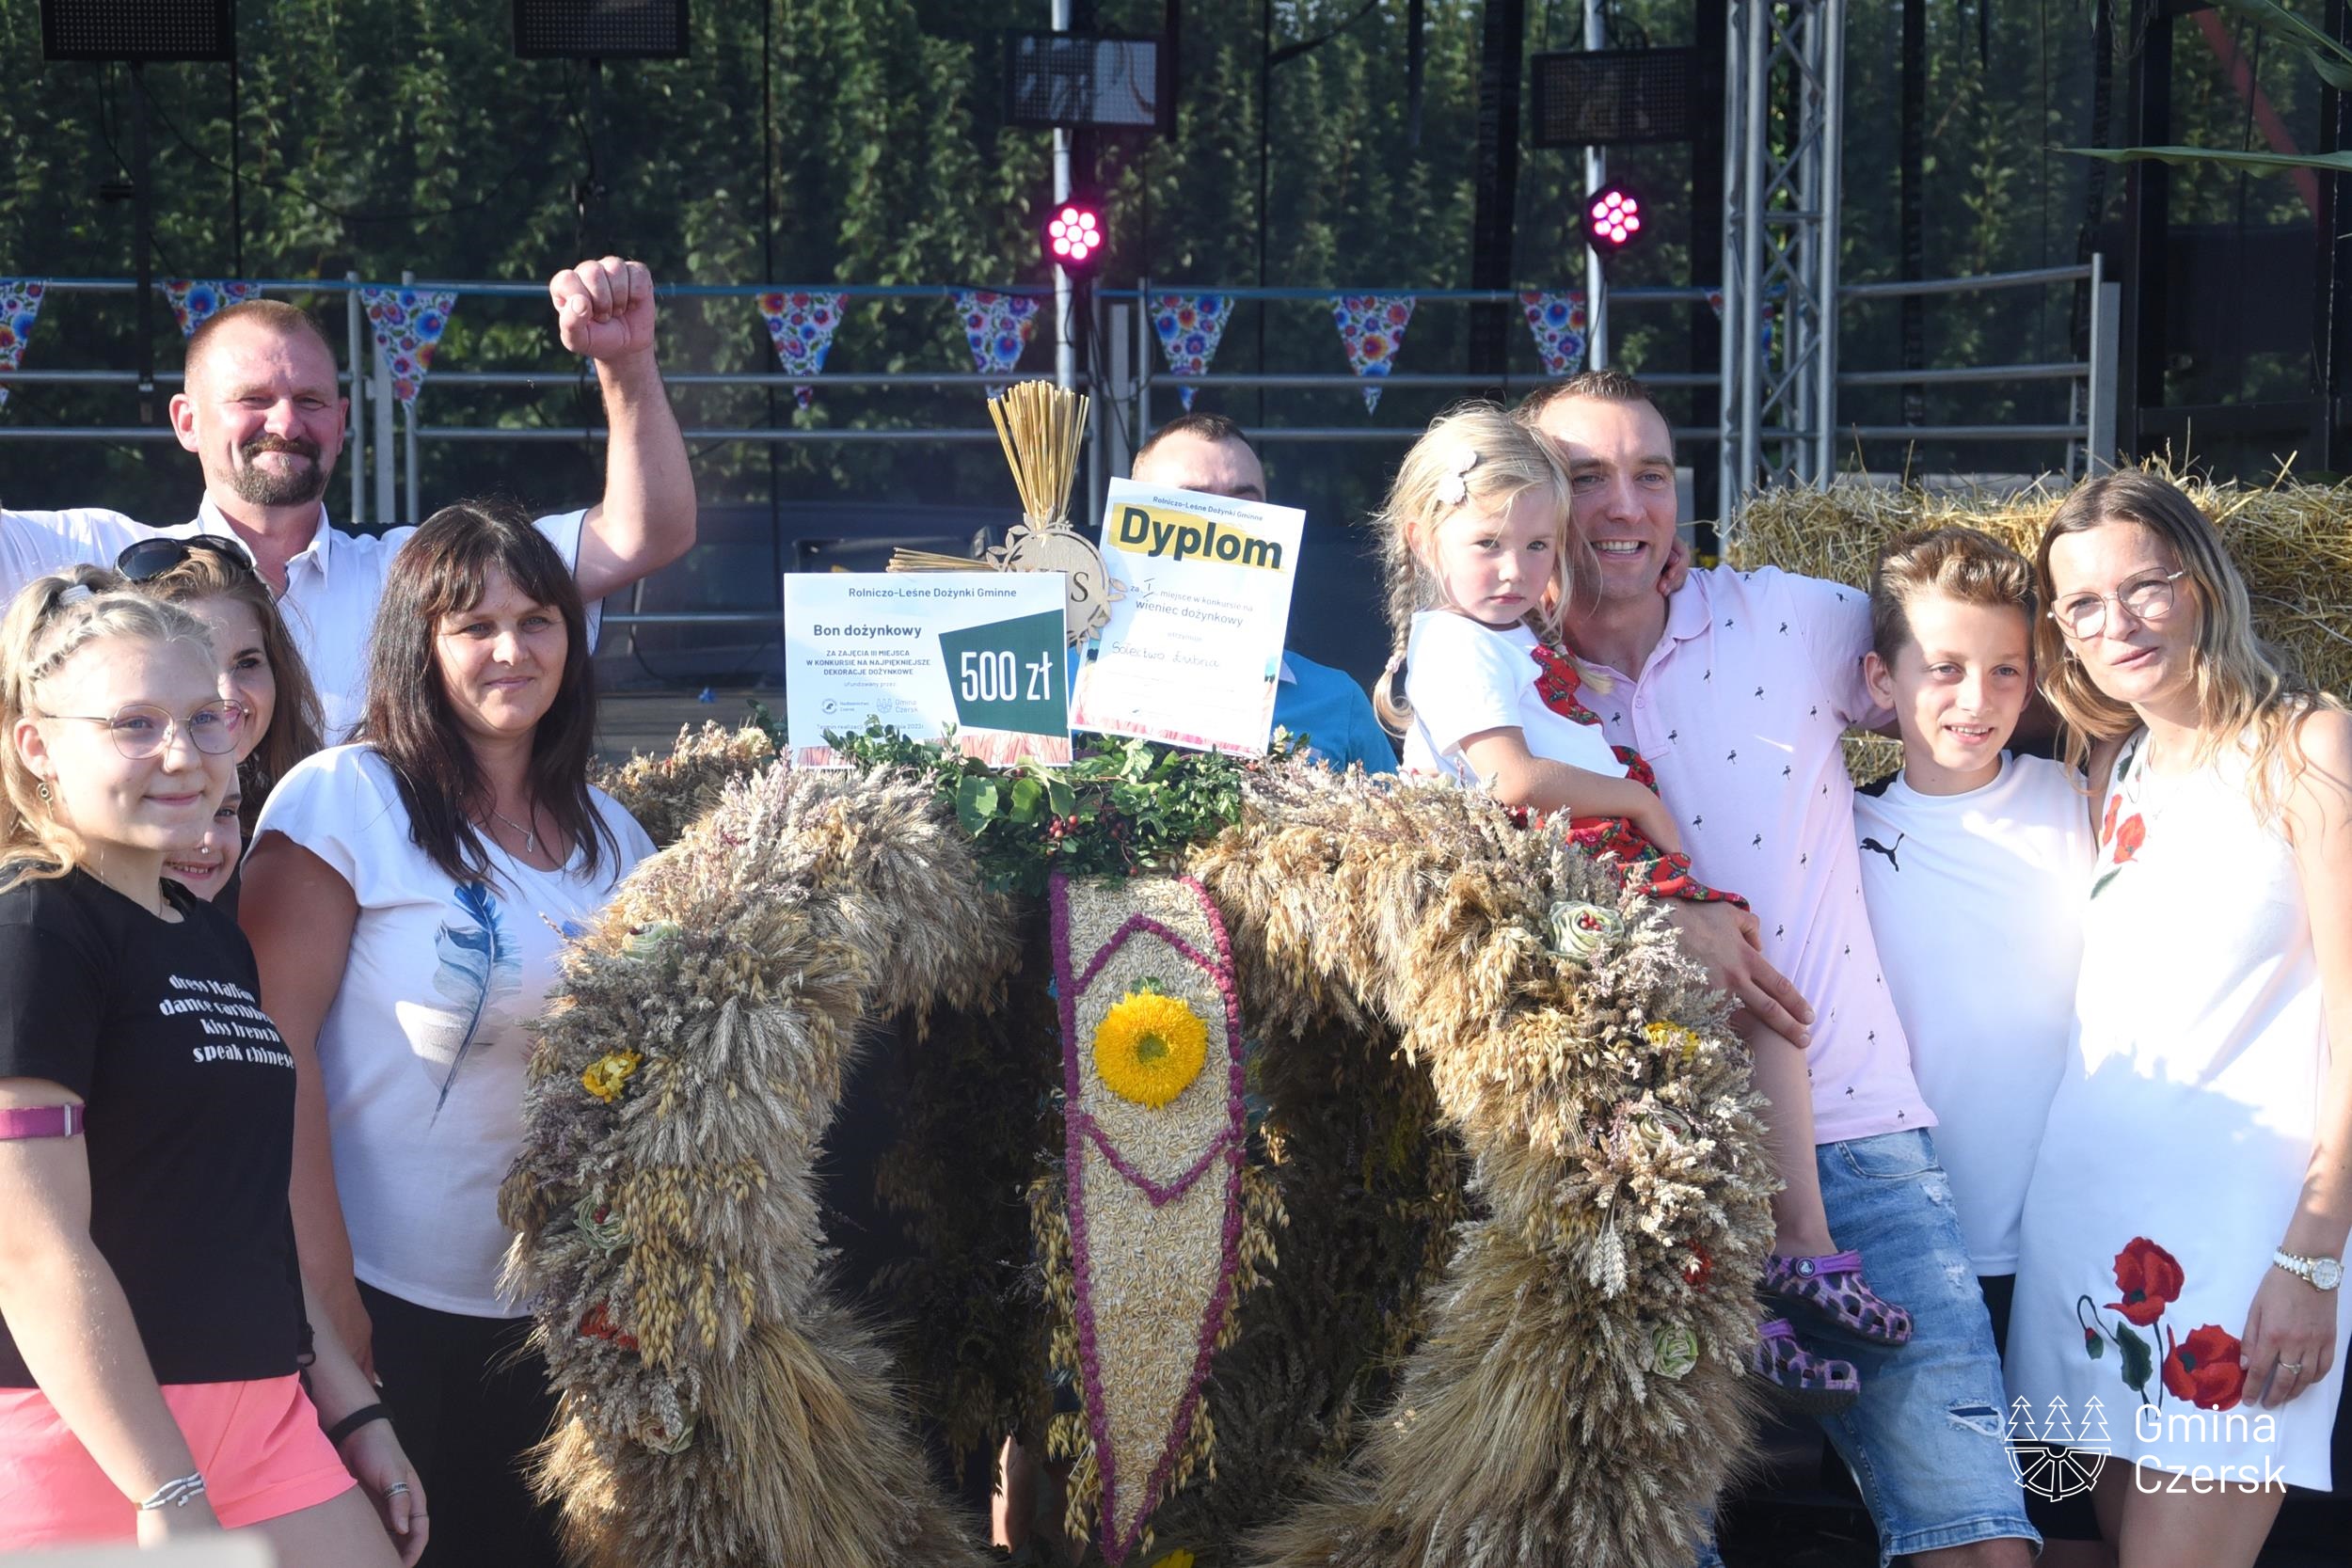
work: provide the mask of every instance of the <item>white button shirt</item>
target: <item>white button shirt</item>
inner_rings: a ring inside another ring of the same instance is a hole
[[[286,587],[276,602],[321,700],[328,743],[339,743],[357,725],[364,712],[368,641],[391,560],[417,529],[402,526],[373,536],[334,530],[323,505],[318,528],[310,545],[287,562]],[[151,527],[109,510],[85,509],[47,512],[0,511],[0,594],[10,599],[34,578],[86,562],[110,566],[125,546],[148,536],[235,538],[228,520],[208,498],[193,521],[167,528]],[[584,510],[539,517],[536,526],[576,572],[584,523]],[[600,604],[587,606],[586,631],[593,651],[598,630]]]

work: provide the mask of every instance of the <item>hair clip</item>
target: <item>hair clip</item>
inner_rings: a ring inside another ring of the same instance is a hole
[[[76,582],[60,591],[56,596],[54,603],[60,608],[78,603],[95,596],[92,590],[86,584]]]
[[[1443,503],[1450,506],[1464,504],[1469,497],[1468,475],[1481,463],[1482,455],[1477,450],[1466,446],[1458,449],[1447,458],[1449,467],[1438,484],[1437,497]]]

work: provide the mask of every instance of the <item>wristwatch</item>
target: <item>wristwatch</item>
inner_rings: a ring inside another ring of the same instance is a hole
[[[2333,1258],[2299,1256],[2281,1249],[2275,1252],[2272,1260],[2275,1266],[2298,1277],[2320,1291],[2334,1291],[2343,1282],[2344,1271],[2341,1260]]]

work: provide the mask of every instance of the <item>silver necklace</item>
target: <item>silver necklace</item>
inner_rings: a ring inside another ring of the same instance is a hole
[[[492,807],[491,815],[524,836],[524,854],[535,854],[539,852],[536,832],[528,825],[516,821]]]

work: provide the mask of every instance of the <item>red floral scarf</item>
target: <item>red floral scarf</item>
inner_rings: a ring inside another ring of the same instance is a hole
[[[1746,901],[1738,895],[1708,888],[1692,878],[1689,855],[1658,847],[1623,817],[1570,816],[1570,840],[1596,856],[1614,857],[1622,875],[1650,895],[1699,902],[1727,901],[1746,909]],[[1581,678],[1572,658],[1540,643],[1530,652],[1539,668],[1536,693],[1549,710],[1579,724],[1600,727],[1600,718],[1580,701]],[[1612,747],[1631,779],[1658,794],[1655,772],[1642,756],[1627,747]]]

